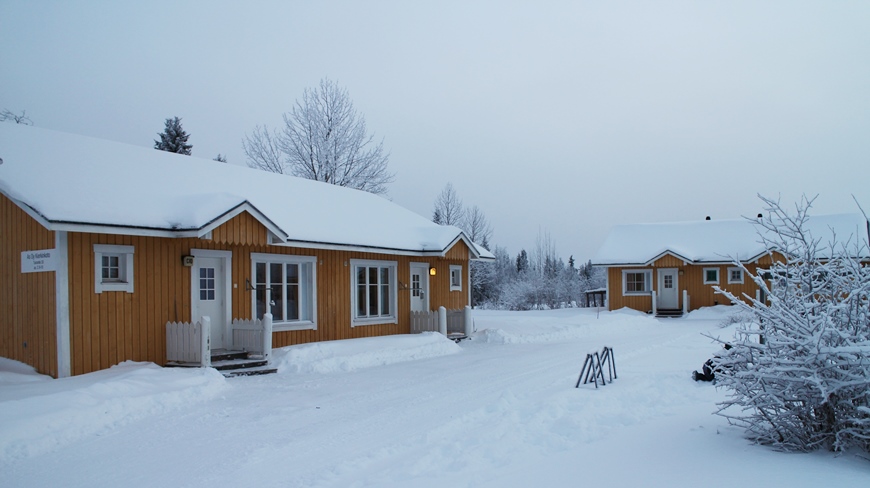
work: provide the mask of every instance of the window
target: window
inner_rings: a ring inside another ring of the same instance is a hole
[[[274,330],[316,329],[316,257],[311,257],[252,253],[253,287],[255,317],[260,320],[268,311],[273,317]]]
[[[450,265],[450,291],[462,291],[462,265]]]
[[[396,276],[397,262],[383,261],[351,260],[352,280],[352,308],[353,312],[352,321],[352,326],[389,323],[397,323],[397,281]]]
[[[704,284],[719,284],[719,268],[704,268],[703,271],[704,280]]]
[[[205,301],[212,301],[216,299],[215,290],[216,292],[215,272],[215,268],[205,267],[199,269],[199,280],[200,284],[199,288],[200,300]]]
[[[623,273],[623,295],[647,295],[651,290],[651,278],[652,274],[651,270],[632,271],[624,270]]]
[[[742,284],[744,281],[743,275],[743,271],[741,268],[733,267],[728,269],[728,283]]]
[[[133,261],[134,246],[94,244],[93,248],[95,256],[95,293],[101,293],[111,291],[122,291],[133,294],[134,288]]]

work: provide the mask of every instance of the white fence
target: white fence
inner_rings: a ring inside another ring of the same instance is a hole
[[[192,323],[182,322],[167,322],[166,327],[167,361],[171,362],[200,364],[204,367],[210,366],[210,317],[203,317],[201,322]]]
[[[411,322],[410,331],[412,334],[430,331],[436,331],[448,336],[457,336],[461,335],[470,336],[473,331],[473,323],[471,315],[471,308],[467,306],[463,309],[448,310],[444,307],[439,307],[438,311],[420,312],[411,312]]]
[[[178,322],[168,322],[166,326],[167,362],[197,364],[208,368],[211,364],[211,350],[210,340],[211,326],[209,317],[202,317],[201,321],[196,323]],[[227,345],[226,349],[244,351],[269,361],[272,348],[272,314],[265,314],[263,320],[233,320],[231,335],[232,343]]]
[[[272,347],[272,325],[271,314],[266,314],[263,320],[245,320],[235,319],[232,323],[232,349],[245,351],[268,360],[270,356]]]

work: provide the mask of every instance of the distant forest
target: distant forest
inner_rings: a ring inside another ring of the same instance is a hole
[[[472,261],[470,268],[472,305],[477,308],[520,310],[547,309],[585,306],[585,291],[603,288],[606,282],[604,270],[592,266],[591,261],[577,265],[573,256],[569,256],[567,263],[557,255],[555,244],[547,232],[538,233],[535,247],[528,253],[524,248],[514,257],[510,256],[504,247],[489,244],[494,231],[480,208],[476,206],[465,207],[449,182],[436,199],[433,212],[433,222],[443,225],[453,225],[462,229],[471,240],[494,254],[495,262]]]

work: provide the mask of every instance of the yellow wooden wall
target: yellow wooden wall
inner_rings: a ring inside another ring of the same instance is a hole
[[[68,232],[71,372],[76,375],[107,368],[125,360],[165,363],[165,324],[169,321],[191,321],[191,269],[182,265],[182,256],[190,255],[192,249],[228,250],[232,252],[232,318],[251,318],[253,297],[245,289],[245,280],[252,278],[250,253],[264,253],[312,256],[317,257],[317,330],[275,332],[273,347],[309,342],[408,333],[410,328],[410,292],[407,286],[398,286],[398,323],[351,327],[351,259],[396,261],[399,282],[408,285],[411,262],[427,262],[438,271],[430,279],[430,304],[433,309],[443,306],[453,310],[467,305],[468,248],[460,241],[445,258],[398,256],[375,253],[316,250],[268,246],[266,229],[249,214],[242,213],[214,230],[210,239],[188,238],[168,238]],[[0,196],[0,355],[32,365],[41,373],[57,376],[55,277],[53,272],[22,274],[20,268],[21,251],[55,248],[54,233],[46,229],[4,196]],[[116,291],[96,293],[94,244],[127,245],[134,247],[134,293]],[[463,291],[449,291],[450,264],[463,266]]]
[[[422,262],[428,259],[430,266],[436,267],[436,276],[430,276],[430,306],[432,310],[436,310],[442,305],[448,310],[464,308],[468,303],[469,292],[468,288],[469,258],[469,249],[461,240],[452,247],[445,255],[445,259],[422,258],[415,260]],[[462,265],[462,290],[450,291],[450,265]]]
[[[410,274],[410,262],[428,262],[438,270],[436,276],[430,277],[430,303],[431,307],[463,308],[469,301],[465,285],[461,292],[449,292],[449,264],[460,264],[467,274],[468,262],[457,259],[399,256],[371,253],[265,246],[266,231],[259,223],[252,225],[251,218],[245,213],[232,219],[213,232],[210,240],[191,238],[180,239],[96,234],[70,233],[69,243],[71,308],[72,366],[73,375],[105,368],[127,359],[165,364],[165,325],[167,321],[191,321],[191,268],[183,267],[182,256],[191,254],[192,249],[232,250],[232,284],[231,297],[233,318],[251,318],[253,306],[251,292],[246,290],[245,280],[252,278],[250,253],[264,253],[313,256],[317,258],[317,330],[274,332],[273,347],[310,342],[406,333],[410,331],[410,291],[405,287],[398,287],[398,323],[351,327],[351,259],[396,261],[398,280],[407,285]],[[134,245],[134,293],[116,292],[94,293],[94,244]],[[468,256],[468,249],[452,251],[452,258]],[[248,240],[245,233],[256,237]],[[242,241],[253,245],[237,245]]]
[[[57,376],[55,280],[55,272],[21,273],[21,252],[55,248],[55,234],[44,228],[4,195],[0,194],[0,356],[23,362],[32,366],[41,373]]]
[[[683,306],[682,290],[686,290],[689,296],[690,310],[720,304],[727,305],[731,303],[725,296],[715,293],[713,287],[718,285],[721,289],[726,290],[738,296],[748,295],[754,298],[758,288],[748,275],[744,274],[744,282],[740,284],[728,284],[727,270],[734,264],[710,265],[702,265],[686,264],[680,259],[667,254],[647,267],[616,267],[608,268],[608,300],[610,309],[615,310],[626,307],[645,312],[651,311],[652,305],[651,298],[647,296],[622,296],[622,271],[627,270],[638,270],[653,269],[652,282],[653,289],[657,289],[657,268],[675,268],[682,272],[678,279],[680,307]],[[719,268],[719,284],[704,284],[703,274],[705,268]],[[770,265],[771,257],[764,256],[755,263],[745,263],[746,268],[754,275],[759,267],[764,268]]]

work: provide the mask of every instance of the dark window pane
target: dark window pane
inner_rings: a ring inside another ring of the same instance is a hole
[[[357,317],[366,317],[366,287],[363,283],[363,285],[358,286],[357,307]]]
[[[390,300],[389,285],[381,285],[381,311],[382,315],[390,315],[391,311],[390,310]]]
[[[287,306],[286,315],[287,320],[299,320],[299,289],[298,285],[288,285],[287,288],[286,302]]]
[[[378,308],[378,285],[369,285],[369,316],[375,316],[379,315]]]

